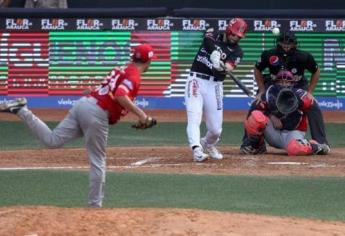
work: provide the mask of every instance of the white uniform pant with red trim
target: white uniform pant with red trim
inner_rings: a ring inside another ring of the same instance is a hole
[[[200,146],[200,127],[203,116],[205,120],[207,130],[205,136],[207,144],[214,145],[218,142],[222,131],[223,115],[223,82],[219,82],[198,78],[193,74],[187,78],[185,90],[185,101],[187,116],[187,135],[190,148],[191,147],[196,146]]]

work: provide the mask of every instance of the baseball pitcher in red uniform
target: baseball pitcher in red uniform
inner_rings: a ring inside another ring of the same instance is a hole
[[[52,130],[26,107],[27,102],[25,98],[19,98],[8,101],[0,105],[0,111],[17,114],[44,146],[51,148],[57,148],[61,147],[66,143],[72,140],[83,136],[85,140],[85,145],[90,163],[89,188],[88,207],[101,207],[103,202],[104,194],[106,163],[106,148],[108,135],[109,125],[117,123],[121,118],[129,112],[134,113],[138,118],[138,123],[133,127],[143,129],[152,127],[157,121],[149,116],[133,102],[138,93],[141,81],[141,74],[148,70],[154,54],[152,47],[148,44],[142,44],[134,48],[132,59],[130,63],[123,67],[115,67],[105,78],[101,84],[87,95],[78,100],[70,110],[65,118],[60,122],[56,128]]]

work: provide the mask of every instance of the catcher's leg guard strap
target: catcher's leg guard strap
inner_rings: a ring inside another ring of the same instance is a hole
[[[263,132],[269,120],[270,119],[261,112],[261,111],[256,110],[254,111],[253,111],[245,122],[244,125],[245,125],[245,129],[247,133],[248,136],[259,136],[263,135]]]
[[[291,139],[286,148],[289,156],[308,155],[312,154],[313,152],[312,148],[308,140],[304,139],[303,140],[299,139]]]

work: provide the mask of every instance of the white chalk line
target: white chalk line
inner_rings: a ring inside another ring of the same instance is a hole
[[[309,165],[309,167],[314,168],[321,168],[332,167],[336,167],[336,165],[331,165],[327,163],[323,163],[313,164],[302,162],[267,162],[267,164],[272,165]]]
[[[272,165],[308,165],[308,163],[302,162],[267,162],[267,164]]]
[[[131,163],[129,165],[117,166],[113,165],[111,166],[107,166],[107,170],[116,169],[129,169],[140,168],[144,167],[147,168],[170,167],[176,167],[185,165],[189,165],[192,163],[168,163],[162,164],[156,163],[148,164],[149,162],[156,161],[163,158],[157,157],[150,157],[148,158]],[[31,167],[0,167],[0,171],[17,170],[76,170],[80,169],[81,170],[85,170],[91,168],[88,166],[35,166]],[[326,163],[311,164],[304,162],[294,162],[288,161],[286,162],[268,162],[265,164],[272,165],[308,165],[313,168],[335,167],[335,165],[330,165]],[[193,163],[198,166],[207,164],[211,166],[215,166],[215,163]]]
[[[36,166],[34,167],[4,167],[0,168],[0,170],[54,170],[71,169],[87,169],[90,167],[88,166],[52,166],[46,167]]]
[[[138,161],[135,162],[130,164],[132,166],[141,166],[146,163],[154,160],[158,160],[161,158],[157,157],[152,157],[148,158]]]
[[[44,167],[38,166],[34,166],[36,167],[2,167],[1,166],[0,171],[19,170],[65,170],[72,169],[70,170],[83,169],[88,169],[91,167],[87,166],[48,166]],[[182,166],[183,164],[176,163],[172,163],[170,164],[156,164],[142,165],[140,166],[136,165],[112,166],[107,166],[107,169],[132,169],[142,167],[148,167],[152,168],[161,167],[178,166]]]

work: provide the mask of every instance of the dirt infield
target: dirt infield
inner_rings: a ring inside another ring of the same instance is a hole
[[[0,208],[0,235],[145,235],[345,235],[345,223],[278,217],[196,210],[157,209],[74,209],[39,206],[35,207],[10,207]],[[238,147],[222,146],[220,148],[226,158],[221,161],[210,160],[202,164],[192,162],[190,150],[186,147],[135,147],[130,151],[126,148],[107,148],[108,158],[107,163],[109,171],[124,171],[166,173],[184,173],[238,175],[297,175],[320,176],[345,176],[345,161],[344,154],[345,148],[332,149],[331,154],[326,157],[288,157],[279,150],[269,149],[269,154],[256,156],[244,156],[238,154]],[[85,149],[64,149],[50,150],[0,151],[0,167],[76,167],[88,169]],[[185,122],[186,118],[184,111],[147,111],[160,122],[169,121],[176,121]],[[37,114],[45,120],[60,120],[66,114],[66,110],[34,110]],[[341,112],[325,113],[325,121],[334,123],[345,122],[345,113]],[[225,112],[225,121],[242,121],[245,116],[245,112]],[[0,121],[16,119],[14,115],[0,114]],[[134,116],[129,116],[125,120],[134,120]]]

